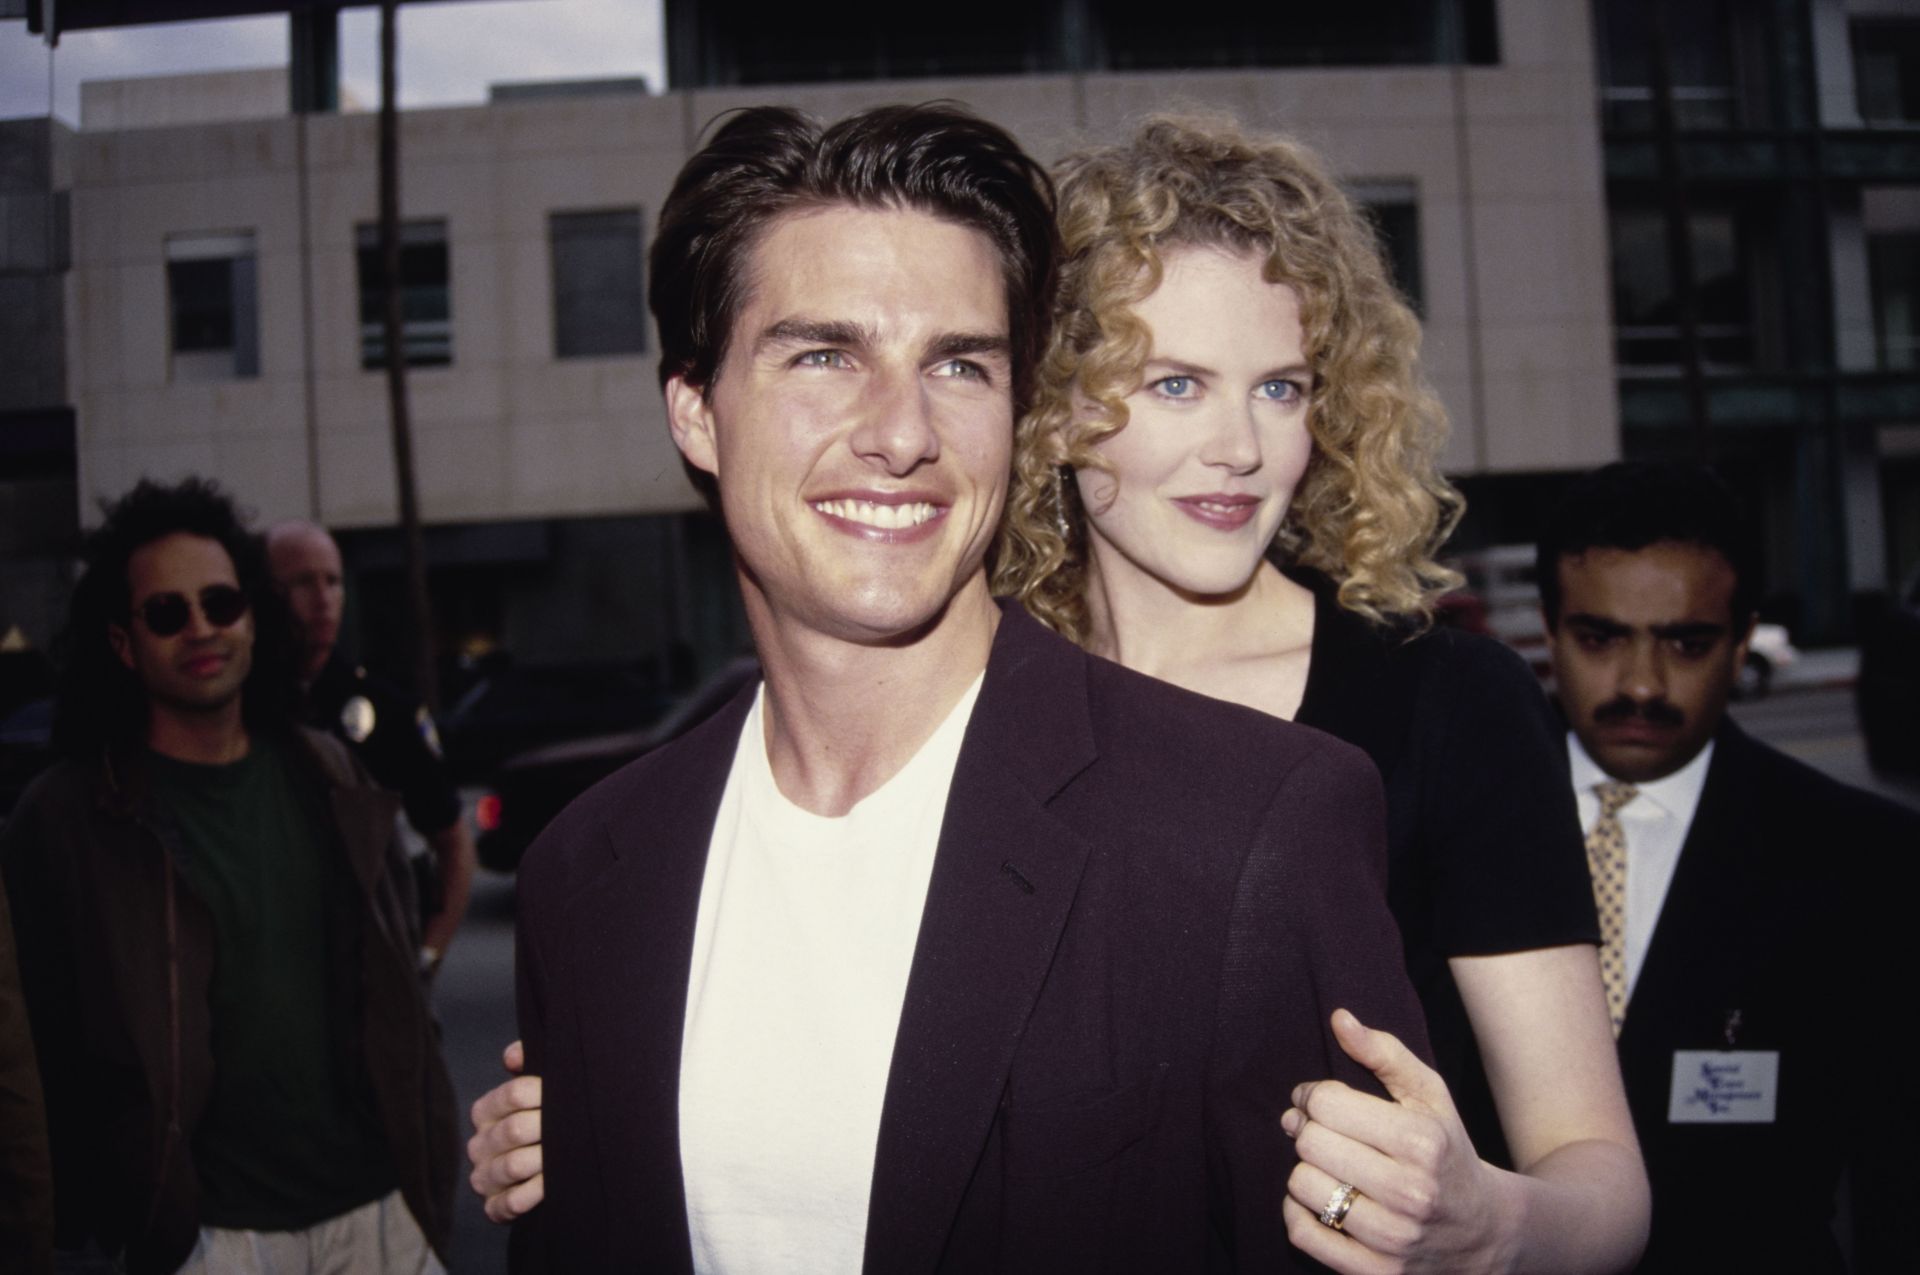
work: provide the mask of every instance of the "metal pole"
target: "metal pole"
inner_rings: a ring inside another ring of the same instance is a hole
[[[379,151],[380,241],[384,290],[384,339],[391,431],[411,622],[410,642],[415,693],[432,712],[438,708],[431,611],[427,589],[424,549],[418,506],[407,391],[401,253],[397,103],[397,0],[382,0],[380,36],[382,96],[379,117]]]

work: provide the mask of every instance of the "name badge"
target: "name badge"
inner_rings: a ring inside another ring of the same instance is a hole
[[[1780,1052],[1776,1051],[1728,1051],[1682,1050],[1675,1052],[1668,1115],[1670,1123],[1714,1123],[1763,1124],[1775,1122]]]

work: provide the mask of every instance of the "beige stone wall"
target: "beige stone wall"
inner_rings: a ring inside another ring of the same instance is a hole
[[[1013,129],[1036,153],[1051,159],[1083,140],[1116,137],[1141,113],[1183,105],[1229,108],[1259,127],[1282,127],[1322,147],[1346,178],[1407,184],[1418,190],[1431,377],[1455,420],[1447,461],[1456,473],[1589,467],[1618,455],[1601,165],[1587,7],[1578,0],[1503,6],[1501,67],[1038,77],[566,98],[407,113],[403,120],[404,216],[447,220],[452,284],[453,365],[410,374],[423,512],[431,522],[652,512],[695,506],[666,433],[651,355],[555,361],[547,213],[638,205],[645,231],[704,122],[731,106],[781,100],[829,117],[880,102],[955,97]],[[374,118],[350,115],[82,132],[74,138],[74,255],[69,316],[84,506],[147,475],[217,474],[266,517],[306,513],[336,525],[378,525],[395,519],[383,376],[359,369],[354,232],[376,216]],[[258,379],[193,383],[170,377],[164,244],[169,234],[252,230],[258,252],[261,366]]]

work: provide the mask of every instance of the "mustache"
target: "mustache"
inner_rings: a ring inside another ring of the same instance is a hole
[[[1659,698],[1639,703],[1623,694],[1596,707],[1593,711],[1594,722],[1601,724],[1618,724],[1638,718],[1652,725],[1664,727],[1678,727],[1684,723],[1684,712],[1663,699]]]

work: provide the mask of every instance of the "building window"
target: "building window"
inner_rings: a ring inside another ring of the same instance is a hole
[[[401,228],[400,275],[403,317],[402,348],[407,366],[447,365],[452,361],[449,260],[446,221],[440,220],[404,222]],[[384,276],[377,224],[357,227],[362,368],[374,371],[386,367]]]
[[[1600,0],[1597,6],[1606,128],[1641,132],[1655,127],[1654,78],[1654,4],[1660,4],[1664,23],[1675,126],[1681,130],[1717,130],[1765,124],[1769,109],[1765,94],[1768,32],[1765,13],[1735,0]]]
[[[1394,284],[1416,314],[1424,316],[1424,290],[1419,238],[1419,212],[1415,188],[1406,183],[1363,183],[1349,187],[1351,196],[1365,208],[1373,222]]]
[[[259,376],[257,265],[254,233],[244,231],[170,236],[166,241],[168,295],[171,333],[171,378],[177,381],[218,380]]]
[[[1611,220],[1613,297],[1618,362],[1624,367],[1652,372],[1680,370],[1685,358],[1677,296],[1668,252],[1666,215],[1659,209],[1615,208]],[[1755,362],[1751,293],[1745,263],[1748,258],[1747,227],[1731,212],[1705,211],[1691,213],[1689,221],[1696,324],[1702,363],[1708,369],[1748,368]]]
[[[1864,122],[1905,124],[1920,122],[1920,23],[1857,21],[1851,27],[1855,85],[1859,114]]]
[[[1920,367],[1920,230],[1869,235],[1867,245],[1878,364],[1884,370],[1910,371]]]
[[[554,351],[556,359],[633,354],[645,351],[646,321],[642,282],[640,213],[636,208],[585,212],[555,212],[548,217],[554,312]]]
[[[1442,65],[1493,65],[1499,62],[1498,23],[1492,0],[1369,0],[1345,5],[1287,6],[1282,10],[1246,5],[1235,0],[1185,0],[1174,15],[1157,6],[1093,6],[1100,15],[1108,64],[1115,70],[1166,70],[1234,67]]]
[[[786,0],[676,0],[666,5],[668,81],[679,88],[1094,71],[1304,66],[1491,65],[1500,61],[1496,0],[1360,0],[1342,5],[1250,5],[1234,0],[1187,0],[1177,10],[1085,0],[972,0],[958,21],[905,21],[893,0],[841,0],[832,23],[794,23]]]

